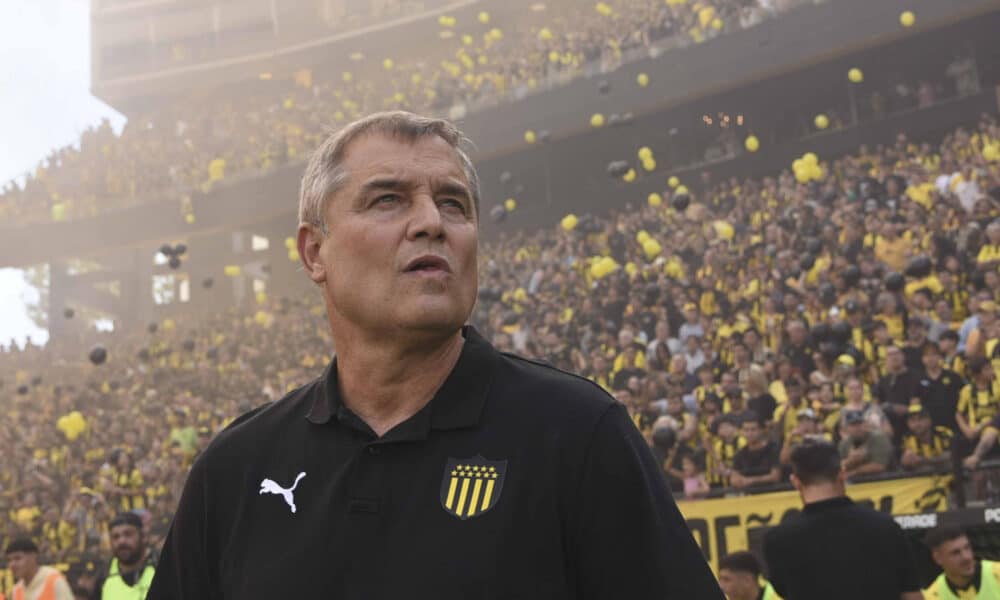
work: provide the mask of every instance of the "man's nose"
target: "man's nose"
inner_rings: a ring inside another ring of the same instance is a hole
[[[419,194],[414,197],[412,204],[411,217],[408,230],[408,238],[413,239],[427,237],[434,239],[442,237],[444,230],[440,210],[433,197],[428,194]]]

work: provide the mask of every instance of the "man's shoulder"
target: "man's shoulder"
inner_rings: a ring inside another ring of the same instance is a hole
[[[568,410],[603,414],[616,400],[601,387],[587,378],[560,369],[549,364],[508,353],[501,353],[497,374],[494,381],[495,391],[503,396],[504,403],[520,410],[527,410],[537,415],[552,413],[555,417]]]
[[[276,428],[285,429],[285,425],[292,419],[299,418],[303,421],[315,386],[320,384],[320,378],[291,391],[279,400],[264,403],[240,415],[215,436],[205,453],[210,455],[225,451],[242,448],[247,443],[256,445],[263,435],[270,433]]]

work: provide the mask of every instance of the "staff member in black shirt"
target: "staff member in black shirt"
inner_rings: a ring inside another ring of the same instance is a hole
[[[827,441],[808,440],[794,450],[792,456],[793,473],[791,478],[804,503],[803,511],[767,533],[763,544],[770,582],[784,600],[857,600],[922,600],[912,549],[902,531],[891,517],[854,503],[845,495],[845,478],[837,448]]]
[[[497,351],[466,323],[476,300],[479,186],[474,168],[460,147],[465,137],[449,123],[400,112],[376,114],[350,124],[326,140],[311,158],[301,185],[298,248],[306,274],[321,288],[337,355],[320,378],[272,404],[243,415],[217,437],[193,464],[159,562],[148,600],[315,598],[362,599],[424,598],[447,599],[513,598],[566,599],[657,598],[721,599],[721,592],[667,489],[660,469],[623,407],[590,381]]]

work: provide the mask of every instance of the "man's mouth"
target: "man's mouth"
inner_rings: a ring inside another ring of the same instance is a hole
[[[441,257],[436,255],[425,255],[412,259],[406,266],[404,272],[430,272],[428,273],[439,272],[450,273],[451,269],[448,261]]]

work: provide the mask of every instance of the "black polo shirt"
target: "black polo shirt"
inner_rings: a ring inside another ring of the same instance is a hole
[[[624,408],[590,381],[497,351],[468,327],[459,362],[435,396],[421,411],[380,437],[341,403],[334,361],[321,378],[278,401],[244,415],[217,437],[193,464],[147,600],[315,598],[361,599],[626,598],[723,598],[666,487],[664,477]]]
[[[903,592],[920,591],[912,547],[900,528],[891,517],[855,503],[844,495],[827,500],[807,504],[799,515],[790,518],[765,534],[764,549],[769,579],[778,594],[786,600],[877,600],[898,599]]]
[[[935,426],[944,426],[955,432],[959,432],[955,416],[960,392],[965,383],[962,377],[950,370],[944,368],[939,377],[935,380],[925,373],[920,380],[920,396],[922,405],[927,409]]]

